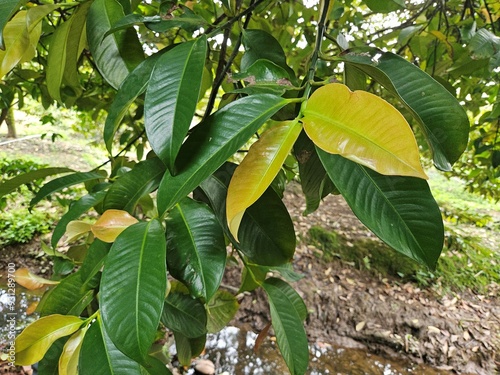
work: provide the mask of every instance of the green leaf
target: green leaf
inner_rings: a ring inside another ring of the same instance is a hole
[[[247,263],[243,269],[241,277],[241,284],[238,293],[241,293],[246,291],[250,292],[261,286],[265,280],[269,271],[270,271],[270,267],[266,266],[262,266],[250,263]]]
[[[129,227],[119,235],[112,246],[106,259],[101,280],[101,297],[100,301],[102,318],[105,327],[113,342],[122,352],[138,362],[143,362],[147,356],[148,350],[154,340],[159,322],[166,290],[166,243],[164,230],[158,220],[153,220],[149,222],[140,222]]]
[[[98,273],[101,269],[111,246],[111,244],[103,242],[97,239],[95,239],[88,249],[87,254],[79,271],[82,283],[84,287],[93,288],[97,286],[93,281]]]
[[[206,325],[207,323],[207,317],[204,306],[199,300],[193,298],[187,294],[176,292],[170,292],[164,303],[164,308],[161,316],[161,320],[164,325],[172,331],[179,332],[187,338],[197,338],[207,333]]]
[[[219,290],[210,301],[207,305],[207,316],[208,314],[207,329],[208,333],[216,333],[223,329],[233,318],[238,310],[239,304],[235,296],[228,292]]]
[[[178,45],[159,58],[152,72],[150,81],[147,87],[144,107],[145,115],[145,128],[151,146],[157,155],[167,166],[171,173],[175,174],[175,159],[190,127],[195,112],[201,86],[203,70],[207,51],[207,41],[205,36],[198,39]]]
[[[401,10],[406,8],[404,0],[362,0],[372,11],[379,13],[387,13],[392,12],[397,10]]]
[[[318,154],[330,177],[344,197],[356,216],[376,235],[394,249],[431,268],[435,267],[443,246],[444,236],[443,222],[439,208],[435,201],[425,180],[411,177],[393,176],[384,176],[339,156],[328,154],[318,149]]]
[[[285,99],[267,94],[262,94],[243,98],[228,105],[213,114],[205,121],[198,125],[182,147],[177,159],[185,163],[178,166],[179,172],[175,177],[167,173],[161,181],[158,193],[158,209],[161,214],[173,206],[181,199],[196,188],[199,184],[214,172],[252,136],[268,118],[289,102]]]
[[[185,284],[194,297],[202,297],[206,301],[210,300],[217,290],[223,277],[227,257],[224,236],[221,228],[212,210],[203,203],[194,201],[188,198],[183,198],[170,212],[167,218],[167,260],[168,270],[171,275]]]
[[[234,245],[255,263],[261,265],[279,265],[289,262],[295,251],[296,241],[293,223],[286,208],[278,194],[270,186],[255,203],[246,210],[241,223],[239,233],[239,243],[235,241],[228,229],[226,215],[226,207],[227,187],[237,165],[228,162],[216,172],[216,173],[205,180],[200,186],[206,197],[205,202],[209,203],[216,215],[226,235]]]
[[[68,340],[65,344],[59,360],[59,375],[72,375],[77,373],[78,367],[78,363],[79,355],[84,337],[89,327],[85,326],[73,334]]]
[[[144,60],[144,55],[141,44],[134,29],[130,28],[126,30],[121,30],[102,39],[111,26],[125,16],[122,6],[117,0],[94,0],[87,16],[87,37],[90,50],[97,66],[102,76],[117,90],[129,73],[139,64]]]
[[[93,299],[93,291],[86,288],[82,281],[82,278],[79,271],[78,271],[61,280],[59,284],[44,295],[37,308],[37,310],[41,316],[46,316],[54,314],[75,315],[80,315],[85,308]]]
[[[332,192],[338,192],[328,176],[318,156],[313,142],[309,139],[303,130],[294,146],[294,155],[298,162],[299,173],[301,186],[306,200],[306,209],[303,214],[306,215],[315,211],[319,206],[322,199]]]
[[[102,173],[96,172],[77,172],[72,174],[57,178],[47,183],[39,190],[35,196],[30,202],[30,206],[32,207],[44,198],[49,195],[68,187],[88,181],[102,179],[103,177]]]
[[[64,337],[57,340],[53,343],[45,354],[42,360],[38,364],[38,375],[59,375],[58,362],[64,346],[68,338],[69,337]]]
[[[202,27],[207,25],[207,21],[202,17],[193,12],[187,7],[182,7],[185,13],[175,17],[157,22],[146,22],[145,26],[149,28],[150,30],[161,33],[165,32],[173,28],[177,28],[178,27],[185,30],[190,33],[192,33]]]
[[[158,60],[167,49],[164,49],[159,52],[147,58],[142,62],[125,78],[112,103],[108,110],[108,115],[106,119],[103,134],[104,139],[107,149],[111,153],[112,144],[113,138],[119,126],[129,107],[138,97],[144,93],[151,77],[151,73]]]
[[[233,74],[231,77],[232,80],[242,80],[246,82],[250,85],[269,85],[274,84],[279,88],[284,85],[290,85],[288,72],[284,69],[271,61],[263,59],[257,60],[244,71],[240,73]]]
[[[477,31],[471,39],[468,47],[471,53],[471,59],[476,60],[490,58],[492,57],[500,51],[500,38],[486,29],[482,28]]]
[[[3,32],[4,27],[7,23],[19,9],[23,1],[21,0],[5,0],[0,3],[0,49],[5,51],[5,46]]]
[[[74,172],[74,169],[64,168],[53,168],[51,167],[29,172],[15,177],[9,180],[5,181],[0,184],[0,197],[10,193],[22,185],[29,183],[36,180],[44,178],[51,175],[65,173],[70,172]]]
[[[78,316],[57,315],[52,315],[43,317],[27,326],[16,339],[15,343],[16,353],[16,364],[21,365],[30,365],[41,360],[52,344],[59,338],[70,335],[79,329],[83,322]]]
[[[178,359],[181,364],[186,367],[191,365],[192,359],[198,356],[202,353],[205,348],[206,340],[206,335],[201,336],[197,338],[189,338],[185,336],[179,332],[174,332],[174,336]]]
[[[323,150],[333,154],[339,154],[351,160],[364,165],[383,174],[412,176],[427,179],[420,163],[418,146],[411,128],[401,113],[390,104],[376,95],[360,90],[352,92],[344,84],[332,83],[319,88],[311,95],[303,112],[304,116],[301,120],[304,124],[304,129],[311,140]]]
[[[393,94],[399,98],[420,124],[433,153],[434,164],[440,169],[446,171],[451,170],[451,165],[460,157],[467,145],[469,130],[469,121],[465,111],[449,91],[427,74],[413,64],[398,56],[389,52],[383,52],[375,48],[353,48],[342,53],[341,58],[345,62],[355,66],[375,79]]]
[[[82,214],[86,212],[91,208],[103,201],[104,198],[107,192],[105,191],[100,191],[95,193],[89,194],[84,196],[77,201],[72,204],[67,212],[62,216],[53,232],[51,240],[51,245],[55,248],[57,244],[64,234],[66,230],[68,223],[79,218]]]
[[[128,211],[131,215],[137,203],[142,196],[151,192],[157,188],[165,172],[165,165],[157,158],[151,158],[136,164],[133,169],[120,177],[109,189],[103,203],[104,210],[113,209],[118,209]]]
[[[304,375],[307,368],[309,357],[308,342],[304,327],[303,322],[307,314],[307,310],[302,300],[295,290],[282,280],[274,278],[269,278],[262,285],[268,296],[270,305],[272,325],[275,332],[279,349],[292,375]]]
[[[56,28],[52,37],[50,48],[47,60],[47,68],[46,72],[47,86],[48,91],[52,98],[62,103],[61,94],[61,90],[64,76],[71,77],[71,83],[73,87],[79,87],[79,83],[77,78],[77,61],[82,51],[82,42],[81,40],[84,35],[85,24],[86,18],[91,2],[86,2],[81,4],[70,18]]]
[[[263,133],[258,141],[251,146],[247,154],[241,163],[236,169],[229,185],[226,206],[226,212],[229,228],[234,238],[238,241],[238,230],[242,219],[246,209],[258,200],[258,199],[271,184],[278,174],[282,167],[301,131],[301,124],[297,121],[285,121],[274,126]]]

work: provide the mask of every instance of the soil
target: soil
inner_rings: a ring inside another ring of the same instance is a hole
[[[311,226],[316,225],[339,232],[346,238],[345,246],[353,246],[352,242],[363,238],[376,239],[353,214],[341,196],[330,196],[326,197],[318,210],[306,217],[301,214],[306,207],[298,185],[293,185],[285,194],[285,202],[293,219],[299,241],[294,260],[294,270],[305,276],[293,285],[305,301],[309,311],[305,327],[311,343],[325,343],[361,349],[375,354],[410,360],[414,362],[428,364],[447,373],[488,375],[500,373],[500,301],[498,293],[484,296],[467,292],[442,295],[431,288],[423,290],[412,283],[402,283],[400,279],[378,276],[337,260],[325,261],[320,250],[304,241]],[[50,262],[43,255],[38,238],[29,244],[6,247],[0,250],[0,275],[4,274],[8,263],[15,262],[17,267],[27,267],[36,274],[43,275],[50,273]],[[260,332],[270,321],[267,299],[261,291],[240,294],[240,310],[231,324]],[[237,288],[240,277],[238,268],[229,268],[224,283]],[[20,152],[20,146],[31,147],[30,142],[16,142],[7,146]],[[51,144],[44,146],[43,153],[49,157]],[[76,160],[72,163],[79,169]]]

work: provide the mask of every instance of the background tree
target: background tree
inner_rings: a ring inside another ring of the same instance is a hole
[[[421,263],[434,267],[443,246],[443,226],[440,211],[432,196],[419,157],[419,146],[438,169],[451,173],[454,162],[465,168],[479,161],[483,167],[469,183],[473,189],[495,196],[498,173],[498,86],[493,84],[499,63],[497,29],[499,5],[466,1],[322,1],[319,5],[290,1],[163,1],[94,0],[75,3],[23,3],[15,0],[1,2],[1,75],[6,83],[14,80],[27,89],[16,91],[19,101],[27,93],[48,106],[53,103],[95,113],[96,120],[104,111],[103,143],[109,152],[109,163],[85,173],[47,167],[0,184],[1,195],[31,180],[65,172],[42,187],[31,201],[31,205],[69,186],[84,184],[88,193],[74,203],[56,225],[48,251],[58,260],[54,278],[59,282],[46,293],[38,308],[41,318],[17,337],[17,362],[24,365],[40,361],[40,372],[86,373],[169,373],[163,363],[149,354],[152,344],[165,327],[174,334],[180,362],[186,364],[203,349],[207,332],[216,332],[228,323],[238,308],[234,295],[219,288],[227,260],[226,243],[244,271],[240,292],[262,287],[269,297],[272,321],[278,345],[292,374],[304,374],[308,359],[307,339],[302,323],[308,313],[303,301],[288,283],[295,278],[290,268],[295,248],[295,235],[291,220],[281,199],[287,181],[299,179],[307,202],[306,213],[314,211],[328,193],[342,194],[360,220],[390,246]],[[73,250],[63,254],[57,248],[64,235],[71,242],[83,237]],[[473,146],[464,160],[460,158],[468,144],[469,120],[464,108],[475,122],[471,130]],[[93,224],[77,220],[92,209],[100,216]],[[43,285],[47,282],[25,274],[23,279]],[[76,271],[63,278],[62,265]],[[266,277],[270,269],[282,277]],[[125,153],[134,147],[135,155]]]

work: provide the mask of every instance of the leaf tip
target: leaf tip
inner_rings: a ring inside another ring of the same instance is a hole
[[[234,238],[237,242],[239,242],[238,235],[238,231],[245,211],[240,211],[242,212],[239,212],[231,218],[230,219],[228,214],[228,223],[229,229]]]

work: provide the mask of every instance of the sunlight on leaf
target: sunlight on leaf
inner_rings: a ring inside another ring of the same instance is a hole
[[[420,164],[418,147],[415,138],[409,125],[404,118],[392,105],[380,98],[370,93],[362,91],[351,92],[346,85],[334,83],[322,87],[314,92],[307,103],[303,118],[304,128],[308,135],[318,147],[332,154],[340,154],[346,158],[368,167],[382,174],[410,176],[428,179]]]
[[[138,222],[136,218],[132,216],[126,211],[113,209],[110,209],[105,211],[90,229],[95,236],[102,241],[110,243],[115,241],[116,237],[128,227]]]
[[[288,121],[280,123],[263,133],[260,139],[251,146],[248,153],[242,162],[236,169],[230,183],[228,190],[226,211],[229,228],[235,239],[238,240],[238,230],[242,219],[246,209],[257,201],[257,200],[269,186],[280,170],[286,158],[290,152],[301,131],[301,125],[296,121]]]

